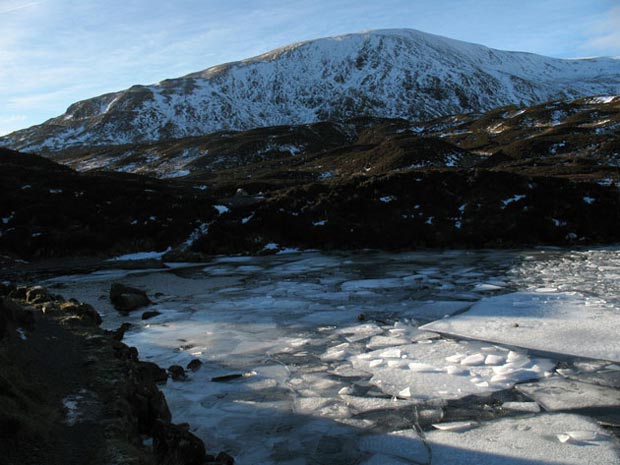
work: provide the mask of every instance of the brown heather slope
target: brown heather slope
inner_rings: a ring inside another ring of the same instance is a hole
[[[341,123],[327,122],[298,126],[279,126],[131,146],[83,147],[50,156],[80,170],[93,166],[173,178],[156,179],[123,172],[97,171],[76,172],[35,156],[0,150],[0,253],[28,259],[72,255],[108,256],[131,251],[176,249],[170,258],[188,260],[212,253],[258,253],[269,243],[293,247],[409,249],[419,247],[508,247],[538,245],[610,244],[620,241],[620,97],[578,99],[571,102],[552,102],[527,108],[503,107],[485,114],[456,115],[425,122],[359,117]]]
[[[28,260],[52,256],[83,255],[106,255],[134,250],[163,250],[171,244],[184,239],[202,222],[214,217],[217,212],[211,208],[212,199],[204,192],[141,176],[119,173],[79,173],[38,156],[0,149],[0,250]]]
[[[47,157],[78,170],[107,169],[159,177],[178,176],[197,186],[206,186],[217,192],[221,189],[234,190],[236,185],[256,186],[260,190],[328,179],[340,179],[355,176],[374,176],[411,168],[452,167],[468,168],[476,164],[520,173],[544,167],[540,174],[549,175],[581,176],[593,180],[610,178],[619,181],[618,170],[620,163],[620,97],[589,97],[568,102],[558,101],[522,108],[507,106],[482,114],[453,115],[428,121],[359,117],[340,122],[324,122],[305,125],[264,127],[240,132],[220,132],[199,137],[170,139],[148,144],[74,147],[61,152],[45,153]]]

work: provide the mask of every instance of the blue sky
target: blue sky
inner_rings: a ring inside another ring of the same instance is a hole
[[[197,71],[219,63],[246,58],[292,42],[370,29],[389,28],[412,28],[505,50],[520,50],[558,57],[620,55],[620,0],[307,0],[303,1],[239,0],[0,0],[0,135],[39,123],[64,112],[70,103],[100,94],[123,89],[138,83],[147,84]]]

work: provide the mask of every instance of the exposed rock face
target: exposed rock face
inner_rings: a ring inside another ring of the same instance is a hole
[[[64,114],[41,125],[11,134],[1,140],[7,147],[27,151],[59,151],[73,146],[118,145],[203,135],[222,130],[245,130],[258,127],[344,119],[360,115],[395,118],[426,119],[444,115],[487,110],[507,104],[532,104],[554,99],[571,98],[588,95],[620,93],[620,60],[609,58],[562,60],[525,53],[505,52],[412,30],[383,30],[323,39],[290,45],[254,58],[218,66],[183,77],[148,86],[137,85],[123,91],[100,96],[71,105]]]
[[[101,465],[120,463],[131,465],[202,465],[207,458],[203,443],[190,432],[187,425],[174,425],[165,399],[155,383],[167,381],[167,373],[153,363],[138,361],[136,350],[116,340],[113,333],[98,328],[100,320],[93,307],[51,295],[42,287],[16,289],[4,288],[0,296],[0,443],[3,460],[10,464],[24,464],[47,463],[53,465],[79,464],[87,457],[90,464]],[[9,294],[37,296],[37,303],[5,297]],[[15,329],[23,326],[25,321],[30,321],[26,340],[17,336]],[[142,447],[142,436],[153,436],[154,451]],[[72,399],[77,413],[69,413],[63,405],[64,399]],[[83,400],[88,392],[88,401]]]
[[[125,286],[119,283],[112,283],[110,291],[110,299],[114,307],[121,312],[129,312],[146,306],[151,304],[151,301],[143,290]]]
[[[184,368],[178,365],[173,365],[168,368],[168,373],[169,371],[170,375],[174,381],[182,381],[186,380],[187,377]]]
[[[70,301],[68,302],[64,302],[59,305],[59,309],[60,311],[73,314],[77,317],[87,322],[87,324],[94,325],[99,325],[102,323],[102,319],[100,315],[91,305],[85,303]]]
[[[197,438],[189,432],[189,425],[173,425],[169,423],[162,422],[158,422],[155,426],[153,433],[153,444],[154,450],[160,465],[176,465],[180,464],[189,465],[203,465],[206,458],[206,454],[204,444]]]
[[[198,359],[192,359],[188,364],[186,368],[194,372],[199,370],[200,369],[202,365],[202,361]]]

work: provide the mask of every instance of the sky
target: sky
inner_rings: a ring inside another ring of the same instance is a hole
[[[372,29],[411,28],[504,50],[526,51],[561,58],[620,55],[620,0],[294,0],[0,0],[0,135],[37,124],[63,113],[70,104],[94,96],[127,88],[135,84],[148,84],[198,71],[217,64],[247,58],[293,42]]]

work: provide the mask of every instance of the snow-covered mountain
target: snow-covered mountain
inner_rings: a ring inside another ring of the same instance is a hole
[[[412,30],[378,30],[293,44],[247,60],[216,66],[197,73],[147,86],[137,85],[123,91],[107,94],[72,104],[64,114],[39,125],[13,133],[0,140],[0,144],[19,150],[52,152],[75,146],[116,145],[202,135],[221,130],[242,130],[265,126],[309,123],[324,120],[338,120],[360,115],[423,120],[443,115],[486,110],[508,104],[528,105],[545,101],[601,94],[620,94],[620,58],[556,59],[527,53],[502,51]]]

